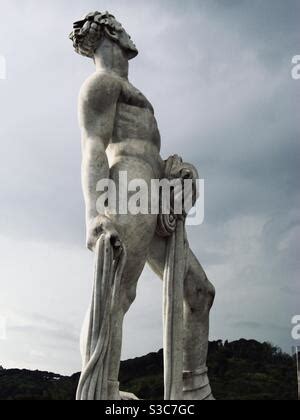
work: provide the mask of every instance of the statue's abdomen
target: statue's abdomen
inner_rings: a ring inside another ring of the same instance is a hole
[[[156,120],[151,109],[120,103],[117,106],[115,122],[112,140],[112,143],[120,143],[125,141],[138,140],[148,142],[154,144],[160,151],[160,136]]]

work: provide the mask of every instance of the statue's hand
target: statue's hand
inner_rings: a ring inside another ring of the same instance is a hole
[[[97,242],[101,235],[105,234],[109,236],[111,243],[115,250],[117,254],[121,252],[122,248],[122,244],[118,233],[112,221],[108,218],[104,216],[98,216],[90,221],[87,230],[87,248],[92,251],[94,251]]]

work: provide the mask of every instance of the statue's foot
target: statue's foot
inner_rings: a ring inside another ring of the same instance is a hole
[[[209,371],[206,367],[193,372],[185,371],[183,375],[184,379],[184,383],[183,396],[184,400],[193,400],[202,401],[204,400],[211,401],[215,400],[212,393],[207,372]]]
[[[140,399],[135,396],[135,395],[131,393],[123,392],[120,391],[120,394],[121,400],[127,401],[134,400],[138,400]]]
[[[116,381],[108,381],[108,396],[110,401],[119,401],[123,400],[126,401],[135,400],[139,400],[134,394],[120,391],[120,383]]]
[[[108,384],[108,394],[107,394],[109,402],[110,401],[119,401],[122,399],[120,393],[119,386],[120,388],[120,383],[117,381],[110,381],[109,379]]]

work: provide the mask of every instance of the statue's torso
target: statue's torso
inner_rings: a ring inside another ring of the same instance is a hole
[[[152,105],[142,93],[128,82],[124,81],[122,85],[121,93],[117,105],[112,139],[108,150],[110,159],[112,156],[114,160],[122,157],[131,157],[137,159],[145,160],[149,162],[151,166],[156,166],[161,168],[162,164],[162,160],[160,156],[161,139],[157,123]]]
[[[117,106],[112,143],[116,143],[133,140],[138,140],[153,144],[160,151],[160,135],[152,106],[145,96],[128,82],[122,82],[122,89]]]

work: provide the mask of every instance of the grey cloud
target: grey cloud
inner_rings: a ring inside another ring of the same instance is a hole
[[[22,322],[20,323],[8,325],[9,334],[21,334],[24,336],[30,336],[35,337],[39,336],[39,340],[45,340],[48,342],[57,343],[57,339],[61,342],[69,342],[73,345],[78,345],[79,337],[79,328],[74,329],[74,326],[69,323],[65,323],[59,320],[55,320],[42,314],[35,313],[31,314],[22,313],[21,311]]]
[[[47,345],[49,346],[54,345],[55,347],[60,346],[65,342],[71,342],[72,346],[78,344],[79,340],[79,334],[72,334],[68,328],[59,330],[55,330],[44,328],[46,327],[31,325],[26,325],[24,326],[13,326],[9,328],[10,334],[22,334],[23,338],[27,337],[27,340],[30,336],[34,341],[38,335],[39,339],[43,339],[43,336],[47,338]],[[60,345],[58,345],[57,340],[59,339]]]
[[[212,338],[236,339],[242,335],[276,343],[288,349],[290,345],[290,319],[299,309],[298,214],[299,204],[299,88],[290,76],[291,56],[299,52],[299,2],[291,0],[241,1],[200,0],[134,1],[111,0],[95,1],[44,0],[42,7],[36,0],[3,0],[1,4],[0,31],[0,53],[7,58],[9,79],[0,84],[1,138],[0,194],[1,198],[0,220],[1,244],[4,252],[4,241],[10,242],[7,253],[21,252],[20,241],[25,250],[16,269],[3,264],[1,268],[1,287],[7,294],[4,304],[35,308],[37,315],[23,321],[27,332],[14,323],[14,339],[1,347],[11,366],[15,364],[70,372],[79,368],[77,337],[91,283],[92,259],[84,251],[84,209],[80,184],[80,142],[76,116],[77,93],[81,83],[93,69],[93,63],[75,55],[67,36],[73,21],[87,11],[99,9],[111,10],[131,33],[140,50],[140,55],[131,65],[131,79],[153,102],[163,138],[163,156],[178,153],[195,164],[206,181],[206,218],[203,226],[190,229],[190,242],[217,288],[217,299],[212,315]],[[139,287],[138,299],[127,318],[123,358],[133,357],[161,347],[161,283],[147,270]],[[45,299],[44,313],[37,301],[41,298],[32,291],[30,299],[25,286],[27,282]],[[70,284],[78,292],[74,302],[65,303],[65,315],[61,300],[71,298],[67,292]],[[35,265],[37,258],[40,270],[28,269],[29,264]],[[31,351],[45,355],[39,359],[29,355]],[[39,331],[45,340],[42,346],[38,345]],[[12,264],[11,256],[4,253],[6,261]],[[69,334],[66,352],[64,333]],[[64,316],[73,320],[60,323]],[[70,248],[67,254],[60,246]],[[245,324],[234,325],[236,319]],[[18,30],[12,30],[11,21]]]
[[[243,330],[244,328],[247,329],[259,329],[263,328],[263,325],[260,324],[255,322],[244,322],[240,321],[242,322],[237,322],[233,325],[239,329]]]

